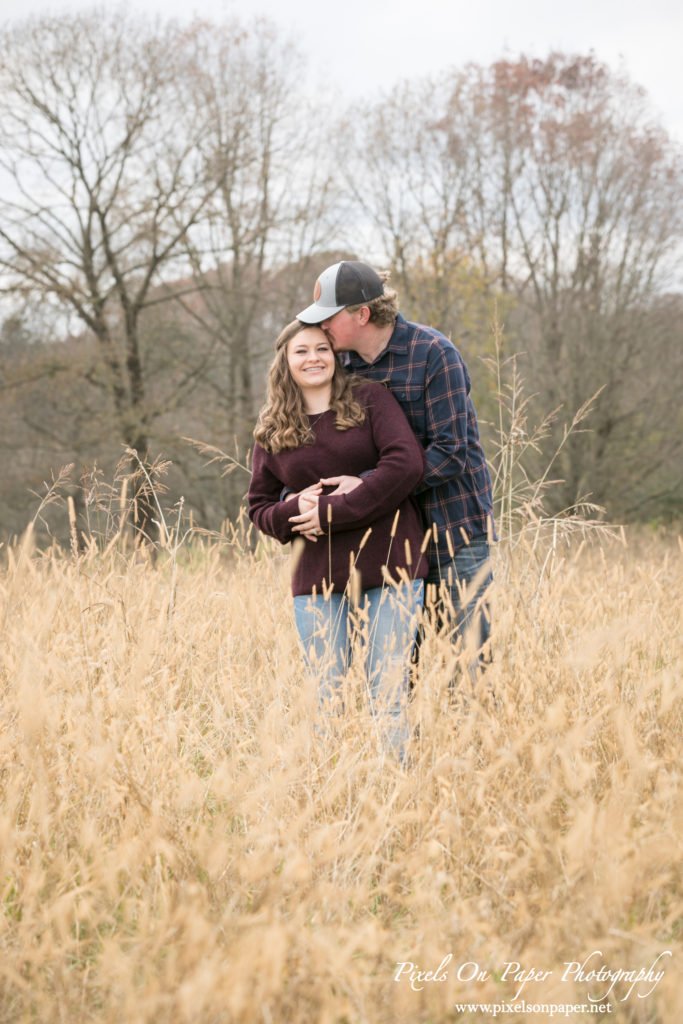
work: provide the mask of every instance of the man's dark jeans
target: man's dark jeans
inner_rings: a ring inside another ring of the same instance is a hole
[[[461,636],[463,645],[473,652],[468,666],[472,682],[475,686],[490,659],[489,642],[491,631],[490,613],[486,592],[493,579],[490,564],[490,549],[486,537],[480,536],[472,539],[469,544],[456,551],[452,560],[441,565],[439,574],[431,573],[425,582],[436,586],[436,599],[430,613],[436,616],[435,624],[441,629],[451,630],[453,643]],[[451,680],[451,687],[456,686],[457,680]],[[429,592],[434,592],[430,586]]]

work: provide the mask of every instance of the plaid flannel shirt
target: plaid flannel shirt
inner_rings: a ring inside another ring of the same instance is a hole
[[[408,322],[399,314],[395,329],[387,346],[374,362],[368,364],[354,352],[348,353],[347,366],[349,371],[363,377],[386,383],[402,407],[426,454],[427,471],[415,494],[421,508],[426,528],[436,525],[437,540],[431,542],[428,550],[430,576],[438,577],[440,568],[451,559],[451,552],[463,547],[468,540],[481,535],[495,540],[491,481],[480,439],[476,416],[470,395],[470,379],[462,357],[451,341],[435,329]]]

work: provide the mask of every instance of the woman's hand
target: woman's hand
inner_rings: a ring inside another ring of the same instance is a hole
[[[318,498],[322,490],[321,484],[315,484],[298,493],[298,502],[299,512],[302,516],[315,510],[317,515],[318,502]],[[297,532],[301,532],[303,536],[312,541],[317,541],[319,521],[318,517],[318,526],[314,524],[310,530],[297,530]]]
[[[316,485],[317,489],[309,488],[299,493],[297,498],[299,513],[302,514],[311,510],[312,508],[317,507],[319,494],[321,493],[322,488],[318,485]]]
[[[300,512],[298,516],[289,517],[289,521],[292,525],[292,530],[315,542],[323,532],[320,526],[318,502],[318,495],[302,492],[298,498]]]
[[[315,542],[323,532],[320,525],[318,504],[318,500],[324,486],[335,488],[331,493],[339,495],[349,493],[354,490],[363,483],[362,478],[348,475],[340,475],[335,477],[321,478],[319,482],[304,489],[296,495],[300,515],[290,517],[289,522],[293,524],[292,529],[306,538]]]

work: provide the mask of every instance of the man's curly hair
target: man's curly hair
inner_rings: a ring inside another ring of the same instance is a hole
[[[398,296],[394,289],[387,287],[390,276],[390,271],[385,270],[377,272],[384,285],[383,294],[370,301],[345,307],[351,312],[355,312],[364,306],[368,307],[370,314],[369,322],[380,326],[391,325],[395,324],[398,313]]]

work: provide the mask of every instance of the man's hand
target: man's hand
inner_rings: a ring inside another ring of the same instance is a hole
[[[336,489],[329,493],[339,495],[349,493],[357,488],[363,482],[361,478],[356,476],[341,475],[329,478],[321,478],[319,483],[324,486],[332,486]]]

